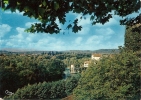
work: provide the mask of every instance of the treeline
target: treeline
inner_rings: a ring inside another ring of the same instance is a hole
[[[0,53],[9,54],[28,54],[26,55],[31,54],[40,54],[38,55],[42,54],[55,55],[61,54],[66,55],[70,55],[75,54],[75,55],[79,54],[82,55],[80,54],[85,55],[91,55],[93,53],[107,53],[105,54],[109,53],[107,54],[114,53],[119,53],[119,50],[117,49],[106,49],[92,50],[73,50],[59,51],[28,51],[20,50],[22,51],[18,50],[10,50],[6,49],[8,50],[0,50]]]

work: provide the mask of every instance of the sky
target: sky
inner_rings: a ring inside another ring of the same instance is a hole
[[[101,24],[97,24],[93,26],[92,25],[89,16],[84,16],[87,18],[85,19],[79,20],[79,25],[82,25],[82,30],[77,33],[72,33],[71,30],[63,30],[58,34],[37,33],[27,33],[23,30],[29,28],[32,23],[38,22],[38,20],[21,15],[24,14],[17,11],[14,13],[9,12],[11,11],[4,11],[0,10],[0,48],[1,50],[10,49],[28,50],[53,51],[72,50],[89,50],[108,49],[118,49],[118,46],[124,46],[124,42],[125,26],[119,24],[119,19],[123,19],[118,16],[113,16],[113,18],[109,20],[110,21],[103,25]],[[66,17],[68,20],[72,20],[76,18],[80,19],[81,15],[82,14],[75,14],[70,12]],[[64,25],[60,24],[58,20],[56,20],[56,21],[61,29],[65,29],[67,27]],[[133,16],[137,14],[135,14],[130,15]]]

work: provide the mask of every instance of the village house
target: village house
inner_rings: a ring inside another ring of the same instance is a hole
[[[98,53],[94,53],[93,55],[92,53],[91,60],[95,60],[98,61],[102,58],[100,57],[103,57],[103,55]],[[85,61],[84,64],[84,68],[85,68],[89,67],[90,61]]]
[[[84,62],[83,67],[81,68],[74,68],[76,67],[72,64],[70,67],[70,73],[73,74],[80,72],[82,71],[79,71],[87,68],[88,68],[92,60],[94,60],[95,65],[97,60],[98,61],[103,57],[110,57],[112,55],[106,54],[95,53],[91,55],[91,60],[85,61]]]
[[[70,73],[72,74],[79,73],[80,72],[80,68],[78,67],[74,67],[76,66],[72,64],[70,67]]]
[[[91,59],[94,60],[100,60],[100,59],[102,56],[102,54],[97,53],[93,53],[95,54],[92,54]]]
[[[87,68],[89,65],[90,61],[85,61],[84,63],[84,67]]]

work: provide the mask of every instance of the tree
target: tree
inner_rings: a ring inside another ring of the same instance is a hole
[[[89,15],[91,16],[90,19],[92,21],[92,25],[94,25],[97,23],[101,23],[103,24],[109,21],[109,19],[113,17],[113,15],[118,15],[122,17],[126,17],[128,15],[133,13],[134,12],[138,12],[140,8],[140,0],[37,0],[23,0],[25,1],[19,0],[3,0],[2,4],[3,2],[2,8],[5,10],[9,10],[9,9],[13,12],[17,10],[24,13],[22,14],[25,16],[32,17],[40,21],[41,22],[32,24],[30,28],[25,31],[33,33],[37,32],[54,33],[59,33],[60,31],[61,30],[56,22],[56,19],[59,19],[59,21],[61,24],[70,23],[67,25],[67,29],[72,29],[72,32],[76,33],[82,29],[82,26],[78,26],[78,19],[74,19],[74,21],[66,20],[66,13],[67,15],[70,11],[71,12],[79,14],[83,14],[82,15],[80,18],[80,19],[85,18],[85,15]],[[131,18],[127,17],[120,21],[122,25],[131,25],[131,26],[135,24],[140,23],[140,19],[141,15],[140,13],[138,16]],[[138,31],[136,27],[134,30],[137,31]],[[114,11],[114,14],[110,12]],[[140,26],[137,27],[141,27],[141,24]]]
[[[76,75],[66,79],[65,84],[66,91],[65,89],[65,91],[67,95],[71,95],[73,91],[74,87],[75,89],[78,84],[78,82],[81,76],[79,75],[81,74],[78,74]]]
[[[96,64],[92,64],[82,75],[78,83],[78,85],[74,90],[74,95],[76,100],[139,100],[140,98],[140,61],[133,51],[127,52],[126,50],[122,50],[121,53],[116,55],[111,58],[105,58],[100,61]]]
[[[61,60],[55,59],[50,59],[49,61],[48,59],[47,68],[46,70],[48,71],[48,77],[49,81],[55,81],[61,79],[62,79],[63,71],[65,70],[66,66]]]
[[[125,38],[125,48],[129,50],[133,50],[135,52],[141,50],[141,29],[140,27],[140,32],[134,32],[132,31],[132,27],[129,26],[129,28],[126,29]],[[128,26],[127,26],[127,27],[128,27]]]

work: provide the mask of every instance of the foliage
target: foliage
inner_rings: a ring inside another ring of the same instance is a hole
[[[90,58],[91,52],[83,51],[73,51],[55,52],[52,51],[48,52],[39,52],[35,51],[37,52],[4,52],[0,54],[0,76],[1,74],[0,81],[0,97],[2,97],[6,95],[5,92],[5,90],[10,90],[8,91],[14,92],[19,88],[21,88],[26,85],[28,84],[32,84],[47,81],[45,82],[56,81],[62,79],[64,69],[67,67],[70,67],[71,64],[74,64],[78,68],[83,66],[84,61]],[[12,83],[10,84],[9,85],[9,80]],[[17,80],[18,78],[18,82]]]
[[[19,99],[59,99],[63,98],[72,93],[72,91],[77,85],[77,84],[79,77],[74,77],[70,78],[66,80],[62,80],[53,82],[47,82],[49,83],[45,82],[41,83],[36,84],[38,83],[32,85],[28,85],[22,88],[17,90],[12,96],[5,97],[4,99],[8,99],[12,100]]]
[[[19,87],[19,82],[18,84],[17,79],[19,79],[19,77],[16,72],[12,72],[12,71],[8,69],[0,68],[0,97],[3,97],[5,95],[5,91],[8,90],[12,92],[14,92],[18,89],[16,88]]]
[[[47,59],[41,56],[30,56],[12,55],[2,55],[4,56],[0,56],[0,77],[0,93],[2,98],[5,94],[6,96],[5,91],[8,90],[14,92],[19,88],[21,88],[26,85],[28,84],[32,84],[47,81],[45,82],[56,81],[62,79],[63,71],[64,71],[66,66],[65,65],[61,60],[53,59]]]
[[[133,50],[135,52],[141,50],[141,29],[140,27],[140,32],[134,32],[132,31],[132,27],[130,27],[126,26],[129,28],[126,29],[125,38],[125,48],[129,50]]]
[[[139,100],[140,98],[140,62],[139,58],[135,55],[133,51],[129,51],[127,52],[126,50],[122,49],[120,54],[118,54],[114,56],[111,58],[105,58],[100,61],[96,64],[92,64],[82,75],[79,82],[78,81],[78,85],[74,90],[75,99],[78,100]]]
[[[5,99],[9,99],[13,100],[18,99],[55,99],[65,97],[66,95],[64,91],[65,91],[64,82],[65,81],[59,81],[55,82],[48,82],[50,83],[45,82],[37,84],[37,83],[32,85],[28,85],[22,88],[23,89],[19,89],[11,96],[3,98]]]
[[[90,20],[92,21],[92,25],[96,24],[97,23],[101,23],[103,24],[109,21],[109,19],[113,17],[113,15],[118,15],[125,18],[119,22],[123,25],[133,25],[137,23],[140,23],[140,13],[138,16],[130,18],[126,17],[126,16],[135,12],[138,12],[140,8],[140,0],[95,0],[37,0],[23,0],[25,1],[19,0],[3,0],[3,6],[2,6],[4,10],[8,10],[9,9],[13,12],[17,10],[18,10],[21,12],[23,12],[23,16],[34,17],[34,18],[39,20],[39,23],[36,23],[32,24],[30,28],[25,31],[33,33],[38,32],[43,32],[52,34],[53,33],[59,33],[61,29],[60,29],[58,23],[57,25],[56,19],[60,20],[59,21],[59,23],[63,24],[67,23],[68,24],[67,29],[72,29],[72,32],[76,33],[82,29],[82,26],[78,26],[78,19],[74,19],[74,21],[71,21],[70,18],[67,22],[66,18],[66,14],[70,13],[70,12],[79,14],[83,14],[82,15],[80,18],[80,19],[84,18],[85,20],[85,15],[90,15]],[[115,13],[110,13],[113,12]]]
[[[80,78],[80,74],[76,74],[76,75],[71,77],[66,80],[65,85],[66,90],[65,91],[67,95],[68,95],[72,94],[73,90],[78,84],[78,82]]]

